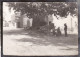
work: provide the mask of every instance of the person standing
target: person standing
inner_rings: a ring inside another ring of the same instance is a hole
[[[69,36],[67,34],[67,26],[65,22],[64,27],[65,37]]]
[[[57,36],[61,36],[61,31],[59,26],[57,29]]]
[[[50,30],[54,28],[54,23],[49,22],[49,30],[52,31]]]
[[[30,27],[30,20],[28,18],[27,23],[27,29],[31,28]]]

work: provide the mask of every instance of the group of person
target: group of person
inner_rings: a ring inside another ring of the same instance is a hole
[[[53,34],[53,35],[57,36],[61,36],[62,34],[59,26],[56,30],[54,23],[49,22],[49,29]],[[65,22],[64,27],[64,31],[65,37],[69,36],[67,34],[67,24]]]

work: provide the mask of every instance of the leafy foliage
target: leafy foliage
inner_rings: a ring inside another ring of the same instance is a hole
[[[10,8],[12,8],[16,11],[14,12],[18,11],[16,12],[21,12],[21,15],[26,14],[29,18],[33,18],[33,26],[40,26],[47,23],[44,22],[44,17],[49,15],[50,13],[50,15],[54,14],[57,18],[57,14],[58,15],[62,17],[67,17],[68,13],[69,14],[73,15],[71,16],[76,15],[77,17],[78,8],[77,7],[77,3],[75,2],[8,2]]]
[[[43,15],[47,14],[51,14],[60,15],[61,17],[65,17],[66,16],[70,13],[72,15],[76,15],[77,9],[77,3],[75,2],[8,2],[9,4],[10,9],[11,7],[15,8],[13,9],[20,12],[23,14],[28,14],[26,15],[33,18],[33,16],[42,15],[43,13]]]

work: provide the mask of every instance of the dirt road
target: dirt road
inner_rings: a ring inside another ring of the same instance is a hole
[[[6,55],[19,55],[24,56],[22,55],[26,56],[37,55],[35,56],[40,55],[50,55],[54,56],[61,55],[77,55],[78,53],[78,36],[73,34],[72,36],[71,34],[67,37],[63,37],[65,36],[58,37],[54,36],[44,35],[43,33],[41,34],[37,33],[33,31],[25,31],[22,29],[13,29],[15,30],[7,29],[9,30],[5,29],[4,28],[3,37],[3,54]]]

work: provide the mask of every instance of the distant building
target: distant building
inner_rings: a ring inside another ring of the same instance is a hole
[[[3,18],[4,20],[3,20],[3,26],[7,26],[7,27],[13,27],[13,28],[23,28],[28,26],[32,26],[33,19],[32,18],[28,18],[28,16],[25,15],[20,15],[21,13],[20,12],[16,12],[16,13],[14,11],[13,8],[10,11],[8,5],[6,3],[3,4]],[[60,27],[61,28],[61,30],[64,30],[64,23],[66,23],[68,27],[68,31],[75,31],[78,32],[78,18],[76,16],[72,17],[69,15],[67,16],[67,18],[62,18],[62,17],[58,16],[58,20],[56,16],[54,16],[54,14],[46,16],[45,15],[40,16],[40,18],[43,18],[43,19],[40,19],[41,21],[45,21],[47,23],[48,26],[50,21],[51,22],[54,23],[55,26],[56,26],[56,28]],[[30,24],[28,25],[29,22]],[[6,9],[6,10],[5,9]],[[43,17],[42,16],[43,16]],[[45,17],[44,16],[45,16]]]
[[[23,19],[23,27],[31,26],[30,27],[32,26],[33,19],[31,17],[31,19],[26,16],[24,16]],[[30,24],[28,24],[29,21]]]
[[[57,20],[56,15],[55,17],[53,13],[53,22],[57,29],[59,26],[63,32],[64,28],[64,23],[66,23],[68,27],[68,31],[72,32],[76,31],[74,32],[78,33],[78,18],[75,16],[73,17],[69,15],[68,14],[67,18],[63,18],[59,16]]]
[[[49,26],[49,22],[53,22],[53,16],[51,15],[47,15],[49,16],[45,16],[45,21]]]

